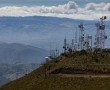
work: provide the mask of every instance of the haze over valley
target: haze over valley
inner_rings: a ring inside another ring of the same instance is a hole
[[[79,30],[78,25],[83,23],[85,31],[85,35],[86,37],[88,33],[89,34],[93,36],[93,42],[95,41],[95,37],[97,28],[96,27],[96,23],[99,22],[101,16],[106,16],[107,18],[105,22],[106,28],[107,41],[106,39],[105,44],[105,48],[110,48],[110,1],[108,0],[102,1],[104,0],[83,0],[85,1],[79,0],[7,0],[1,0],[0,3],[0,86],[5,84],[11,81],[19,78],[26,75],[32,71],[40,66],[41,66],[41,64],[45,62],[45,57],[48,57],[50,54],[50,50],[55,49],[57,48],[61,54],[63,52],[64,38],[68,39],[67,40],[67,44],[71,44],[71,39],[75,39],[75,32],[78,31],[77,33],[79,36]],[[91,44],[94,45],[94,43]]]

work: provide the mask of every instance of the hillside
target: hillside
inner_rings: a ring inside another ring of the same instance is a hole
[[[0,63],[39,63],[44,60],[45,56],[49,55],[48,54],[48,51],[47,51],[43,49],[27,45],[20,44],[14,43],[1,43],[0,46]]]
[[[35,70],[31,73],[17,80],[11,82],[1,87],[0,90],[109,90],[110,86],[110,53],[104,52],[98,53],[86,52],[82,51],[80,52],[76,52],[72,54],[62,54],[61,56],[46,63],[42,64],[42,66]]]
[[[48,54],[48,51],[47,51],[43,49],[27,45],[20,44],[14,43],[6,43],[0,42],[0,86],[7,83],[8,82],[9,82],[16,79],[16,77],[18,78],[24,76],[26,73],[27,71],[28,73],[32,71],[37,67],[38,67],[38,64],[41,63]]]
[[[29,63],[31,64],[24,64],[17,63],[13,64],[0,64],[0,86],[1,86],[9,82],[14,80],[23,76],[27,73],[29,73],[38,67],[38,64],[34,63],[36,64]]]

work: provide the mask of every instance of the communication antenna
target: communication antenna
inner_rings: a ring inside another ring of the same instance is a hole
[[[87,36],[86,47],[88,49],[92,49],[92,35],[88,34]]]
[[[80,30],[79,33],[79,38],[80,48],[81,50],[84,49],[85,44],[84,35],[85,37],[84,32],[84,28],[83,24],[81,24],[78,26]]]
[[[55,57],[58,57],[59,55],[59,51],[57,47],[56,48],[55,53]]]
[[[75,39],[74,48],[76,52],[78,48],[78,44],[77,35],[77,29],[76,27],[75,35]]]
[[[104,49],[105,43],[105,39],[106,41],[107,37],[105,33],[105,25],[104,21],[105,21],[107,17],[106,16],[102,16],[100,19],[100,22],[96,23],[97,31],[95,38],[96,43],[95,41],[96,48]]]
[[[74,50],[74,39],[72,39],[72,41],[71,46],[73,52]]]
[[[50,51],[49,52],[50,56],[49,54],[50,58],[52,58],[54,57],[54,55],[52,47],[52,43],[50,41]]]
[[[66,34],[65,36],[64,43],[63,50],[64,48],[64,53],[68,52],[67,51],[67,43]]]
[[[100,30],[99,29],[100,23],[96,23],[97,32],[96,33],[95,38],[95,42],[94,45],[95,43],[95,48],[100,48]]]

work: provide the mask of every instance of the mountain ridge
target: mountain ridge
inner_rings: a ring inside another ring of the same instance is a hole
[[[11,82],[1,87],[0,90],[36,90],[89,90],[87,89],[92,90],[109,90],[110,86],[109,87],[110,83],[110,66],[106,66],[110,63],[109,59],[110,57],[110,53],[103,52],[101,53],[97,53],[89,52],[85,53],[79,52],[75,52],[77,53],[69,54],[63,54],[57,58],[54,59],[43,64],[37,69],[32,72],[21,78]],[[78,69],[82,71],[80,73],[84,71],[84,73],[91,69],[96,72],[93,74],[94,73],[80,74],[70,74],[66,71],[64,70],[71,70],[73,71]],[[53,74],[55,73],[50,73],[60,68],[64,68],[62,73],[61,69],[59,72],[60,73]],[[109,74],[97,74],[99,75],[95,74],[100,72],[99,71],[102,73],[109,72]]]
[[[11,62],[16,63],[17,62],[28,63],[26,62],[33,63],[39,63],[44,60],[44,58],[48,55],[48,51],[45,50],[40,48],[35,47],[28,45],[19,44],[15,43],[3,43],[1,44],[0,45],[0,63],[13,63]]]

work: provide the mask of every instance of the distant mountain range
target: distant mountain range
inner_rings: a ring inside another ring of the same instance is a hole
[[[44,61],[45,57],[48,55],[48,51],[47,51],[43,49],[27,45],[20,44],[14,43],[6,43],[0,42],[0,86],[12,80],[16,80],[14,79],[21,77],[27,73],[28,73],[35,69],[39,66],[42,61]]]
[[[48,51],[35,47],[27,45],[25,45],[14,43],[1,43],[0,46],[0,63],[39,63],[44,60],[44,58],[48,55]]]
[[[91,34],[95,36],[96,32],[96,30],[95,23],[98,21],[86,21],[64,18],[47,17],[34,16],[30,17],[0,17],[0,41],[4,42],[13,43],[19,43],[23,44],[30,45],[42,48],[48,50],[50,46],[50,42],[53,49],[54,48],[57,46],[61,48],[63,44],[63,40],[66,34],[67,40],[68,38],[68,43],[70,43],[71,39],[74,38],[74,32],[77,30],[79,30],[78,25],[81,23],[83,23],[85,28],[86,35],[89,34]],[[110,21],[107,21],[106,24],[106,32],[109,38],[110,38],[110,24],[109,26]],[[109,43],[109,39],[108,39],[107,40],[107,45],[110,45]],[[94,37],[93,39],[95,40]]]

